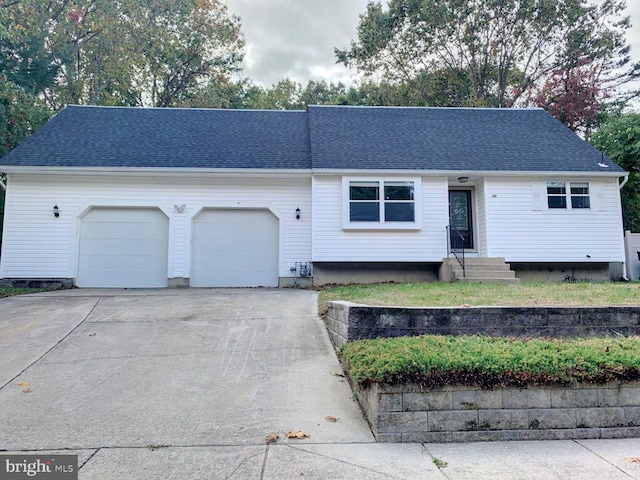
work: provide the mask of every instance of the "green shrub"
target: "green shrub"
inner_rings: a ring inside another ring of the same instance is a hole
[[[567,384],[579,382],[604,383],[615,380],[640,380],[640,338],[540,339],[495,338],[484,336],[430,336],[389,338],[357,341],[343,345],[340,354],[353,381],[364,386],[371,383],[418,383],[432,388],[447,385],[475,385],[485,388],[512,386]]]

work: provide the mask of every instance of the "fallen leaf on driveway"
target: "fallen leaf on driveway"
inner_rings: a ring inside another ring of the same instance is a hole
[[[22,382],[17,385],[21,387],[26,387],[30,386],[30,382]]]
[[[629,457],[625,458],[626,461],[632,463],[640,463],[640,457]]]
[[[27,388],[21,391],[24,393],[30,393],[33,391],[29,388]]]
[[[302,431],[298,431],[296,432],[286,432],[286,437],[288,438],[299,439],[308,438],[309,436],[308,434]]]
[[[276,432],[268,434],[265,438],[265,444],[267,445],[278,442],[279,436]]]
[[[331,415],[327,415],[326,417],[325,415],[325,420],[329,421],[330,422],[337,422],[339,418]]]
[[[93,336],[91,337],[96,336],[96,334],[94,331],[94,333],[90,333],[89,336]]]

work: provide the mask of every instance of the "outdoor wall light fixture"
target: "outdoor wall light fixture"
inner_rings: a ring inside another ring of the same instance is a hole
[[[462,184],[467,183],[469,177],[463,176],[459,177],[458,178],[458,182]]]
[[[299,207],[298,208],[297,207],[295,211],[296,217],[296,219],[300,219],[301,211]]]
[[[53,215],[57,218],[58,218],[60,214],[59,213],[59,208],[56,203],[53,208]]]

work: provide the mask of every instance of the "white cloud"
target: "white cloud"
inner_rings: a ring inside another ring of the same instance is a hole
[[[347,82],[355,76],[355,72],[335,63],[334,47],[346,48],[355,37],[360,14],[365,12],[367,0],[226,0],[229,11],[240,16],[247,44],[244,75],[251,78],[254,82],[269,87],[285,76],[306,85],[309,79]],[[631,47],[631,56],[634,61],[640,61],[640,0],[630,0],[627,10],[634,26],[628,32],[628,40]],[[605,0],[594,0],[599,3]]]
[[[245,59],[245,75],[261,85],[269,86],[285,76],[304,84],[309,80],[345,81],[354,73],[344,67],[335,65],[334,47],[344,48],[348,46],[350,41],[355,38],[359,15],[366,8],[366,0],[226,0],[229,11],[240,16],[242,21],[242,27],[247,43],[247,53]]]

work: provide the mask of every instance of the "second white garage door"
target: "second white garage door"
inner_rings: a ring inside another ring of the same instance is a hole
[[[271,212],[265,209],[206,209],[194,218],[192,237],[191,287],[256,287],[261,286],[274,287],[278,286],[279,221]]]

